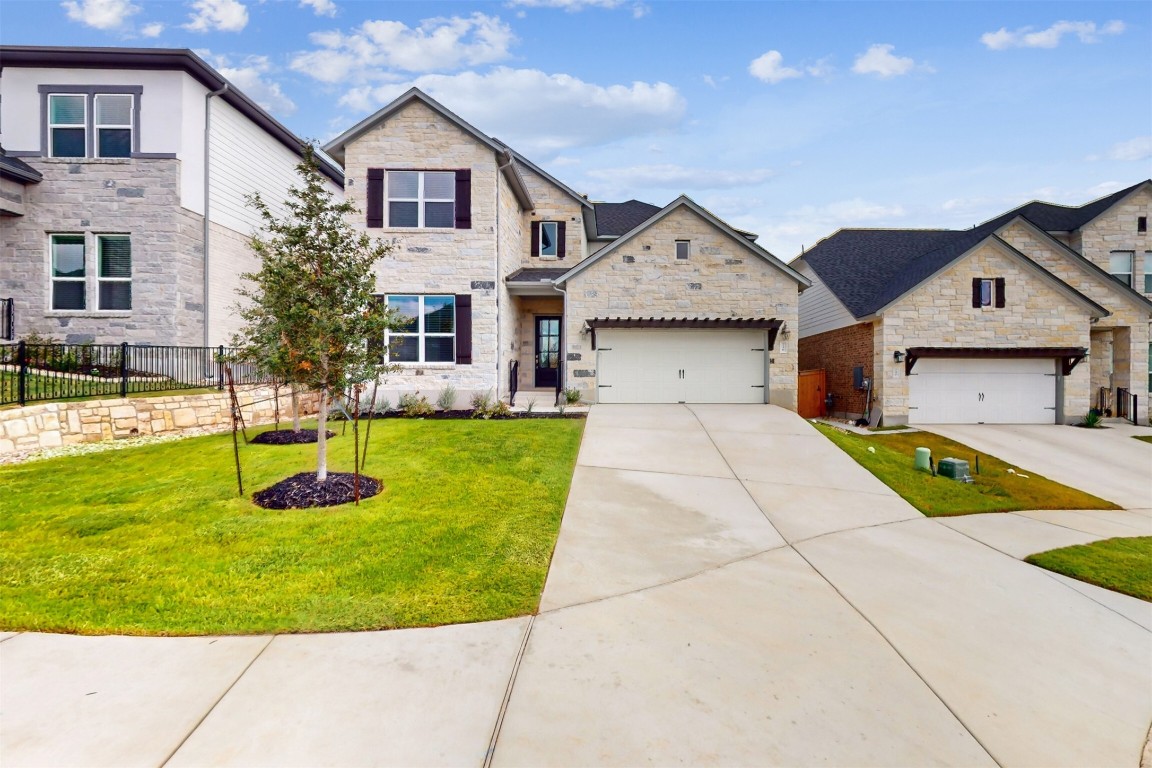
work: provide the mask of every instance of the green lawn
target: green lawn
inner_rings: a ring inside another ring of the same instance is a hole
[[[240,446],[248,499],[237,496],[230,434],[225,434],[0,468],[0,629],[101,634],[179,635],[363,630],[488,620],[532,613],[536,609],[555,542],[583,427],[581,420],[467,421],[415,421],[392,419],[374,423],[365,472],[384,481],[385,492],[360,504],[313,510],[270,511],[253,505],[250,494],[289,475],[315,468],[315,446]],[[330,441],[330,470],[350,471],[353,443],[350,430]]]
[[[986,454],[980,454],[980,475],[975,474],[975,450],[929,432],[897,433],[881,433],[865,436],[818,424],[818,429],[860,464],[927,516],[942,516],[1035,509],[1118,509],[1116,505],[1081,491],[1056,483],[1024,469],[1016,468]],[[975,480],[971,485],[913,469],[915,447],[930,447],[934,461],[949,457],[968,460]],[[1026,478],[1006,472],[1010,468],[1018,469]]]
[[[120,379],[72,381],[62,377],[56,378],[34,374],[29,374],[26,379],[26,398],[29,405],[44,402],[67,402],[114,398],[120,397]],[[0,371],[0,409],[20,407],[18,403],[19,386],[17,373],[9,371]],[[215,388],[192,388],[171,390],[139,392],[129,392],[129,397],[153,397],[175,395],[189,395],[217,392]],[[85,394],[73,396],[64,396],[72,392],[84,392]]]
[[[1134,437],[1133,435],[1134,439],[1145,442],[1152,443],[1152,435],[1138,435]]]
[[[1076,579],[1130,595],[1148,601],[1152,601],[1152,537],[1116,538],[1039,553],[1028,557],[1026,561],[1044,568]]]

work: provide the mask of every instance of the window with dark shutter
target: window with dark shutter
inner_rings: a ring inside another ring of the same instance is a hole
[[[368,348],[377,362],[382,363],[388,362],[385,354],[384,343],[384,338],[368,338]],[[374,295],[373,298],[377,303],[381,305],[381,309],[387,308],[387,301],[385,295]]]
[[[995,278],[995,308],[1004,308],[1006,305],[1006,282],[1005,278]]]
[[[557,258],[562,259],[566,256],[566,222],[561,221],[557,223]]]
[[[455,172],[455,229],[471,229],[472,225],[471,216],[471,169],[460,169]]]
[[[455,295],[456,321],[456,365],[472,364],[472,308],[471,295]]]
[[[530,255],[534,257],[539,255],[540,237],[540,226],[541,222],[537,221],[532,221],[530,227]]]
[[[972,278],[972,308],[980,308],[982,305],[981,301],[982,287],[982,280],[979,278]]]
[[[384,174],[384,169],[376,168],[369,168],[367,179],[366,208],[366,225],[370,228],[383,228]]]

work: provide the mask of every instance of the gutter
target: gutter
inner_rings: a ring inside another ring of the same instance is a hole
[[[209,277],[210,261],[209,251],[210,239],[210,148],[211,126],[211,98],[224,94],[231,88],[226,80],[218,90],[208,92],[205,97],[205,127],[203,169],[203,271],[203,307],[202,311],[203,323],[203,347],[210,347],[209,326],[209,291],[210,281]]]

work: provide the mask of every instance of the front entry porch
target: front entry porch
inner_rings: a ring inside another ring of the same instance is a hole
[[[541,405],[553,406],[563,387],[563,297],[518,296],[513,298],[517,311],[516,349],[512,361],[510,397],[513,405],[519,405],[529,397]]]

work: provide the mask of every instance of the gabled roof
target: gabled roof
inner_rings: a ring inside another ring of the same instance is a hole
[[[32,67],[56,69],[109,69],[176,70],[185,72],[210,90],[217,91],[227,84],[229,89],[219,96],[280,143],[301,157],[305,142],[290,131],[189,49],[1,45],[0,50],[0,61],[3,67]],[[343,170],[322,156],[316,155],[320,170],[343,188]]]
[[[650,204],[633,199],[622,203],[614,203],[598,202],[594,204],[596,223],[596,236],[601,237],[620,237],[660,212],[661,208]]]
[[[527,189],[516,167],[516,155],[501,143],[487,136],[418,88],[413,87],[384,107],[355,125],[323,146],[324,151],[343,165],[345,161],[345,149],[347,145],[415,102],[421,103],[494,152],[500,160],[499,168],[504,175],[521,205],[525,209],[532,209],[533,205]]]
[[[592,205],[585,196],[580,194],[533,163],[511,147],[499,139],[492,137],[493,140],[501,146],[515,158],[517,162],[524,165],[530,169],[535,173],[553,184],[577,201],[581,205],[585,207],[591,207]]]
[[[18,158],[8,156],[0,146],[0,177],[10,179],[24,184],[41,182],[43,177],[37,170]]]
[[[560,283],[566,282],[620,248],[643,232],[656,224],[678,209],[687,208],[706,220],[742,246],[772,266],[783,272],[793,279],[804,289],[811,285],[811,281],[767,251],[747,238],[739,232],[685,195],[682,195],[671,203],[618,238],[612,243],[576,265],[555,282]]]
[[[1022,216],[1046,232],[1067,232],[1080,229],[1126,197],[1145,185],[1152,184],[1152,180],[1146,180],[1081,206],[1065,206],[1039,201],[1033,201],[998,216],[979,226],[982,227],[991,226],[996,229],[1018,216]]]

